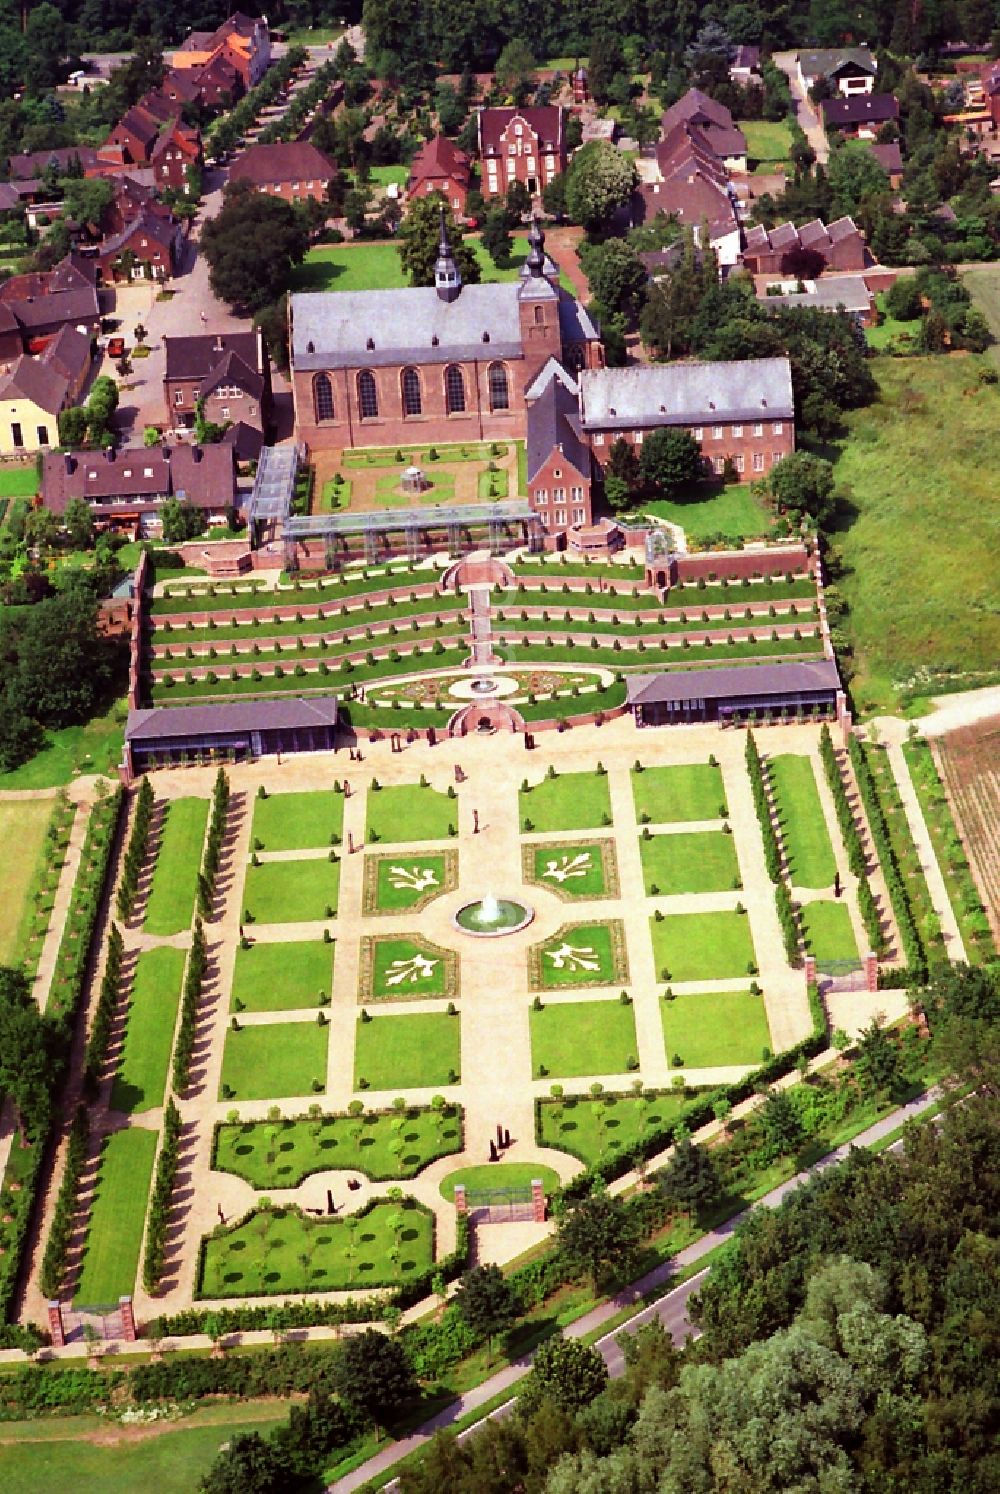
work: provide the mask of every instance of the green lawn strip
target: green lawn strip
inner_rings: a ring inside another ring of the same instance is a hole
[[[472,441],[465,443],[439,443],[435,445],[408,445],[402,448],[377,447],[353,449],[344,453],[344,466],[358,468],[404,467],[408,465],[431,465],[438,460],[449,463],[484,462],[507,455],[509,448],[509,442],[481,442]],[[429,456],[431,451],[436,452],[436,457]],[[397,460],[397,449],[402,460]]]
[[[395,586],[424,584],[439,579],[434,571],[419,571],[407,560],[397,565],[367,568],[313,581],[296,580],[275,589],[260,583],[212,583],[210,587],[190,585],[169,589],[151,600],[148,610],[151,616],[167,618],[179,614],[206,612],[212,614],[250,607],[263,611],[278,607],[316,606],[379,593],[391,592]]]
[[[325,1088],[329,1026],[309,1021],[244,1025],[237,1031],[227,1031],[220,1084],[220,1098],[236,1100],[276,1099],[309,1095],[316,1080]]]
[[[671,1064],[677,1055],[687,1068],[707,1068],[734,1065],[758,1065],[771,1053],[772,1043],[763,997],[741,992],[711,992],[677,995],[660,1003],[665,1050]]]
[[[778,816],[783,844],[787,858],[789,879],[792,885],[805,888],[819,888],[832,885],[836,874],[836,861],[817,786],[812,761],[808,756],[784,754],[767,758],[767,768]]]
[[[404,165],[387,165],[369,167],[369,177],[371,181],[383,186],[393,184],[404,187],[409,177],[409,168]],[[313,34],[311,29],[301,33],[301,37],[307,45]],[[331,32],[333,39],[337,39],[339,32]]]
[[[218,1129],[212,1168],[236,1174],[261,1191],[296,1187],[311,1174],[334,1169],[361,1172],[374,1181],[413,1177],[436,1158],[459,1151],[462,1145],[461,1112],[451,1105],[445,1109],[415,1108],[353,1116],[342,1114],[221,1125]]]
[[[36,888],[39,874],[48,862],[51,852],[46,832],[56,804],[53,798],[0,802],[0,842],[4,854],[3,900],[0,906],[0,965],[17,965],[24,956],[34,908],[31,893]]]
[[[154,677],[151,692],[153,699],[174,703],[190,698],[224,698],[230,695],[258,696],[285,693],[326,695],[344,691],[350,684],[459,668],[468,654],[468,644],[457,644],[452,647],[427,647],[399,659],[381,658],[372,663],[362,660],[335,662],[328,666],[321,660],[318,668],[297,674],[292,667],[287,668],[283,677],[257,670],[257,679],[251,674],[241,674],[234,681],[218,670],[215,682],[205,677],[186,681],[179,670],[174,672],[172,685]],[[349,714],[354,708],[354,703],[346,699],[344,708]]]
[[[120,1297],[134,1292],[149,1189],[157,1141],[156,1131],[130,1128],[110,1134],[103,1147],[75,1302],[79,1305],[117,1304]]]
[[[243,893],[244,920],[264,924],[320,920],[334,916],[337,908],[339,883],[340,863],[321,858],[286,860],[247,865]]]
[[[310,638],[318,634],[329,634],[335,629],[356,629],[363,626],[387,625],[402,618],[426,615],[432,618],[465,610],[465,595],[433,594],[412,600],[410,593],[391,600],[374,603],[369,607],[349,606],[346,601],[335,607],[329,602],[317,604],[324,609],[324,616],[310,615],[297,622],[294,617],[277,620],[275,615],[287,610],[287,604],[278,604],[272,613],[258,606],[255,622],[231,623],[232,614],[217,621],[214,627],[207,625],[173,625],[168,629],[165,625],[170,619],[164,619],[152,628],[152,640],[155,645],[179,645],[191,642],[226,643],[262,637],[275,638]],[[302,605],[317,606],[314,601]]]
[[[457,886],[458,866],[457,851],[442,851],[419,855],[400,855],[393,853],[385,855],[365,855],[363,905],[365,913],[382,913],[393,914],[421,909],[435,898]]]
[[[331,998],[334,946],[317,940],[273,943],[253,942],[250,947],[237,949],[232,991],[232,1010],[267,1011],[303,1009],[318,1006],[321,997]]]
[[[612,817],[609,788],[606,776],[598,773],[576,772],[549,776],[519,792],[519,815],[522,829],[549,832],[571,831],[610,825]]]
[[[460,1019],[443,1013],[376,1015],[366,1022],[359,1019],[356,1028],[355,1053],[355,1087],[382,1090],[431,1087],[456,1082],[460,1071]]]
[[[429,485],[418,494],[404,491],[400,486],[402,479],[400,473],[387,473],[376,478],[375,490],[376,506],[380,508],[409,508],[454,502],[455,474],[435,467],[425,474]]]
[[[547,1197],[560,1188],[559,1176],[554,1169],[535,1163],[487,1163],[461,1168],[447,1175],[439,1185],[440,1194],[447,1202],[454,1202],[455,1185],[464,1185],[468,1194],[505,1191],[530,1191],[531,1182],[536,1179],[542,1182]]]
[[[809,629],[812,636],[767,638],[758,635],[755,641],[710,644],[694,643],[689,647],[648,645],[631,648],[623,644],[620,649],[601,647],[595,649],[588,644],[583,633],[576,644],[562,643],[522,642],[521,624],[516,631],[497,635],[497,651],[503,659],[514,662],[532,660],[553,663],[603,664],[613,668],[628,665],[646,670],[663,665],[686,669],[695,663],[714,662],[721,664],[747,658],[767,658],[785,655],[821,655],[822,649],[818,634]]]
[[[585,618],[567,618],[566,608],[556,604],[530,601],[521,606],[494,607],[495,629],[551,628],[555,632],[564,633],[569,628],[583,636],[607,633],[628,638],[624,629],[632,629],[636,638],[642,637],[647,644],[657,636],[686,635],[706,627],[716,630],[732,628],[759,631],[762,624],[769,628],[775,623],[787,624],[801,617],[812,627],[813,606],[805,603],[781,602],[778,607],[790,609],[771,619],[762,610],[745,617],[748,608],[734,608],[730,619],[702,616],[703,608],[685,614],[685,621],[655,611],[651,605],[635,610],[635,615],[623,619],[619,612],[633,610],[601,606],[598,598],[589,597],[569,603],[577,613],[586,609]],[[656,621],[649,621],[649,613],[655,613]],[[591,605],[597,599],[598,606]]]
[[[391,650],[396,650],[396,662],[418,656],[425,660],[432,655],[435,644],[456,646],[458,640],[465,636],[464,626],[457,622],[453,628],[434,630],[428,628],[417,634],[407,631],[394,635],[386,633],[371,640],[363,638],[328,646],[318,639],[314,646],[293,649],[258,646],[256,651],[246,649],[234,655],[227,650],[213,654],[206,651],[188,653],[174,652],[158,656],[152,662],[149,674],[154,686],[172,676],[175,686],[187,681],[186,677],[190,672],[193,681],[206,679],[211,672],[222,682],[246,677],[245,670],[258,670],[266,678],[315,678],[325,663],[328,670],[338,670],[349,657],[355,667],[361,667],[369,652],[380,661],[393,661]],[[375,649],[391,651],[376,654]]]
[[[672,895],[730,890],[741,885],[733,836],[720,832],[675,833],[639,838],[645,888],[648,895]]]
[[[219,666],[264,659],[290,664],[309,658],[337,659],[345,655],[396,643],[424,643],[459,633],[466,625],[461,609],[442,607],[439,617],[432,598],[420,606],[401,601],[399,610],[359,611],[351,615],[271,623],[267,618],[256,624],[205,626],[167,632],[156,630],[155,641],[159,651],[152,659],[154,669],[192,667],[199,663],[212,663]]]
[[[752,493],[748,484],[735,484],[705,497],[695,496],[686,501],[665,499],[640,500],[639,509],[643,515],[650,515],[682,527],[688,540],[712,540],[719,536],[729,539],[745,539],[766,536],[774,526],[774,517]]]
[[[530,1023],[533,1077],[566,1078],[596,1074],[623,1073],[636,1065],[638,1051],[633,1006],[610,999],[551,1004],[530,1011]]]
[[[352,482],[346,478],[337,483],[330,479],[323,482],[318,508],[318,512],[325,513],[350,508],[352,492]]]
[[[144,927],[146,933],[163,936],[175,934],[189,927],[192,920],[197,879],[200,870],[210,802],[198,797],[165,801],[159,847],[145,914]]]
[[[859,952],[848,908],[843,902],[819,901],[804,904],[801,909],[801,919],[806,947],[811,954],[815,956],[820,971],[825,971],[830,962],[844,960],[858,960]]]
[[[293,292],[359,291],[406,288],[410,284],[401,264],[397,245],[393,243],[368,242],[363,245],[323,245],[310,250],[302,264],[293,271],[291,286]],[[499,269],[483,246],[479,235],[470,235],[467,240],[479,263],[482,283],[516,282],[529,248],[526,236],[515,237],[512,242],[510,259]],[[572,282],[560,275],[564,289],[573,292]]]
[[[634,803],[637,817],[647,816],[651,823],[710,820],[722,817],[725,800],[723,781],[720,769],[708,763],[646,767],[640,772],[632,771],[631,777]]]
[[[402,785],[369,789],[366,808],[367,839],[392,843],[442,840],[457,832],[457,802],[441,791],[416,784]],[[405,724],[405,713],[401,712],[401,724]]]
[[[522,873],[526,880],[546,888],[564,898],[601,898],[618,890],[617,867],[612,865],[613,885],[609,887],[604,865],[608,858],[614,860],[614,842],[577,841],[522,845]]]
[[[690,1098],[681,1090],[640,1095],[607,1093],[596,1098],[588,1096],[569,1096],[558,1099],[543,1099],[539,1107],[539,1142],[577,1156],[589,1166],[599,1162],[617,1148],[626,1149],[650,1133],[663,1130],[681,1115]]]
[[[185,951],[168,947],[145,950],[138,958],[130,994],[126,1029],[121,1059],[111,1092],[110,1109],[126,1113],[135,1113],[158,1107],[163,1104],[184,971]]]
[[[434,1261],[434,1216],[410,1198],[397,1203],[380,1201],[362,1215],[317,1219],[290,1208],[258,1211],[232,1228],[214,1231],[205,1241],[199,1295],[209,1298],[292,1292],[342,1290],[399,1284],[427,1270]]]
[[[723,911],[706,913],[667,915],[661,920],[651,919],[650,924],[656,970],[659,979],[670,982],[721,980],[748,975],[756,960],[749,918],[736,912]]]
[[[902,877],[918,928],[931,956],[941,959],[945,954],[936,914],[893,771],[885,748],[865,742],[863,751],[875,783],[893,851]],[[937,937],[930,937],[933,929]]]
[[[323,792],[274,793],[265,798],[255,798],[251,836],[255,848],[270,851],[319,848],[340,842],[343,824],[343,795],[331,790]],[[255,844],[259,838],[261,846]]]
[[[454,997],[457,993],[457,957],[453,952],[439,947],[418,936],[398,937],[365,936],[362,942],[359,1000],[397,1000]]]
[[[529,949],[529,988],[535,990],[594,987],[628,982],[628,963],[623,924],[617,919],[598,923],[564,925],[548,940]]]
[[[792,142],[790,126],[787,121],[741,120],[736,123],[746,138],[748,161],[757,165],[766,164],[770,167],[785,165],[789,160]]]

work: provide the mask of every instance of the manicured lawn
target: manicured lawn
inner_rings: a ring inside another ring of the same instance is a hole
[[[263,924],[317,920],[334,916],[338,898],[340,863],[320,858],[316,859],[264,862],[256,866],[248,863],[243,892],[244,915],[251,914],[255,922]]]
[[[54,799],[43,799],[0,802],[0,844],[3,848],[4,869],[2,886],[4,895],[0,907],[0,964],[11,965],[17,964],[22,955],[30,907],[27,901],[34,882],[46,859],[46,829],[53,812]]]
[[[836,862],[817,787],[812,761],[806,756],[787,754],[768,759],[767,768],[773,790],[792,886],[816,888],[832,885],[836,874]]]
[[[75,1300],[80,1305],[117,1304],[119,1297],[134,1292],[149,1189],[157,1140],[156,1131],[130,1128],[110,1134],[103,1148],[80,1278]]]
[[[739,884],[739,869],[732,835],[711,831],[654,835],[650,839],[640,838],[640,848],[646,893],[650,895],[671,895],[729,890]]]
[[[710,820],[723,817],[725,800],[722,776],[719,768],[708,763],[645,767],[642,772],[632,771],[632,788],[637,818],[647,815],[651,823]]]
[[[318,1080],[325,1089],[329,1026],[304,1021],[241,1027],[239,1031],[228,1031],[226,1036],[219,1096],[224,1099],[249,1100],[304,1096],[313,1092],[313,1083]]]
[[[442,1013],[416,1013],[395,1015],[375,1015],[369,1022],[358,1021],[356,1028],[355,1059],[355,1088],[362,1089],[361,1079],[367,1080],[367,1087],[380,1090],[432,1087],[456,1082],[460,1071],[460,1018]]]
[[[599,986],[625,982],[628,978],[628,964],[623,925],[617,919],[606,922],[565,926],[546,942],[532,947],[529,953],[529,987],[536,990]]]
[[[255,848],[270,851],[298,849],[312,849],[339,843],[343,822],[343,795],[332,791],[326,792],[281,793],[255,799],[251,841],[261,840],[262,845]]]
[[[533,1180],[541,1180],[546,1196],[554,1193],[560,1186],[558,1174],[551,1168],[534,1163],[488,1163],[482,1165],[465,1167],[447,1175],[441,1182],[439,1191],[444,1199],[453,1203],[456,1184],[464,1185],[468,1194],[487,1191],[506,1190],[529,1190]]]
[[[406,165],[395,164],[397,165],[374,166],[370,168],[370,178],[375,184],[385,186],[394,184],[405,187],[409,174],[409,169]]]
[[[73,726],[44,733],[44,745],[28,762],[8,773],[0,773],[0,790],[38,789],[65,785],[78,773],[96,773],[114,777],[115,767],[121,758],[124,714],[120,706],[115,706],[104,716],[97,717],[83,726]]]
[[[392,242],[366,242],[362,244],[321,245],[309,251],[302,265],[293,272],[291,291],[354,291],[402,288],[410,284],[401,267],[397,245]],[[519,236],[513,240],[511,258],[507,265],[499,269],[484,248],[478,234],[468,237],[480,265],[482,283],[515,282],[528,252],[527,236]],[[573,291],[572,283],[564,276],[560,278],[565,289]]]
[[[676,1054],[688,1068],[759,1064],[771,1046],[771,1037],[763,998],[746,992],[707,993],[679,995],[660,1003],[665,1050],[671,1064]]]
[[[363,979],[362,999],[375,998],[396,999],[443,997],[454,992],[454,976],[449,952],[418,938],[375,938],[362,953],[362,962],[370,961],[369,977]]]
[[[879,358],[872,367],[882,395],[878,404],[847,414],[848,437],[837,446],[837,487],[851,494],[832,539],[844,563],[838,587],[850,609],[844,622],[854,644],[852,694],[861,712],[897,705],[912,694],[933,694],[935,685],[958,672],[992,676],[1000,655],[1000,613],[994,603],[1000,592],[1000,548],[995,541],[995,457],[1000,395],[995,387],[979,385],[978,374],[986,359],[941,356],[900,360]],[[932,536],[932,543],[917,543],[919,535]]]
[[[0,497],[32,497],[38,492],[38,478],[33,461],[25,465],[12,465],[0,464]]]
[[[522,831],[558,832],[592,828],[611,824],[611,808],[607,777],[597,773],[560,773],[555,777],[546,777],[541,782],[519,791],[519,813]]]
[[[725,911],[699,914],[668,915],[661,920],[650,919],[656,970],[660,979],[675,982],[721,980],[749,974],[748,965],[757,963],[748,916],[738,913]]]
[[[421,908],[445,891],[457,885],[457,853],[450,851],[414,855],[365,856],[365,912],[399,913]]]
[[[633,1007],[616,1000],[597,1000],[545,1005],[541,1011],[532,1009],[530,1014],[533,1077],[576,1077],[594,1074],[624,1073],[638,1054]]]
[[[369,790],[366,809],[368,839],[395,843],[445,839],[457,832],[458,803],[439,790],[414,784],[385,787],[378,790]]]
[[[792,141],[790,127],[786,121],[742,120],[736,123],[746,138],[748,159],[752,169],[754,165],[767,165],[770,169],[776,164],[786,163],[789,159]]]
[[[565,897],[602,897],[608,893],[601,845],[594,842],[563,843],[526,846],[524,850],[528,859],[531,880]]]
[[[397,1284],[425,1270],[433,1263],[433,1215],[408,1198],[400,1203],[380,1202],[363,1215],[317,1219],[291,1209],[260,1212],[236,1228],[209,1239],[205,1250],[200,1295],[214,1297],[344,1289]]]
[[[728,539],[756,538],[767,534],[774,521],[760,500],[750,492],[749,484],[734,483],[715,493],[701,497],[700,490],[687,500],[653,499],[641,502],[641,511],[682,527],[687,538],[701,541],[720,535]]]
[[[200,870],[209,806],[207,799],[183,798],[165,803],[160,844],[147,905],[144,926],[147,933],[165,936],[175,934],[189,927],[192,920],[197,879]]]
[[[331,994],[334,945],[317,941],[297,941],[271,944],[254,942],[249,949],[237,948],[232,992],[232,1010],[267,1011],[299,1009],[317,1006],[321,994],[328,998]]]
[[[185,952],[168,946],[144,951],[138,959],[131,991],[122,1057],[112,1090],[111,1108],[127,1114],[162,1106],[169,1067],[184,970]]]
[[[639,1096],[606,1094],[599,1097],[567,1097],[559,1101],[545,1099],[540,1106],[540,1143],[567,1151],[590,1165],[616,1150],[630,1146],[644,1136],[671,1126],[680,1116],[687,1099],[682,1092],[674,1093],[666,1092]]]
[[[380,475],[376,478],[375,491],[375,507],[380,508],[411,508],[416,506],[452,503],[455,497],[455,474],[432,467],[427,476],[430,485],[418,495],[404,492],[401,487],[402,476],[400,470]]]
[[[296,1187],[312,1173],[334,1169],[362,1172],[374,1181],[414,1176],[433,1159],[462,1149],[461,1112],[454,1105],[437,1112],[429,1108],[411,1108],[398,1113],[370,1113],[356,1117],[342,1113],[280,1121],[220,1125],[213,1162],[214,1169],[235,1173],[260,1190]]]
[[[819,969],[823,970],[828,962],[833,961],[858,959],[859,953],[848,909],[844,902],[820,901],[803,905],[801,915],[806,947],[816,958]]]

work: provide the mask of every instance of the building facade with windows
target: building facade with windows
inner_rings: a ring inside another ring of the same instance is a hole
[[[504,196],[509,185],[515,180],[521,182],[533,197],[539,195],[553,178],[566,169],[565,112],[560,106],[538,106],[522,108],[485,108],[478,111],[478,142],[481,165],[481,192],[484,197]]]
[[[164,396],[168,419],[173,429],[193,429],[196,423],[199,404],[206,421],[221,425],[242,425],[265,434],[271,420],[272,396],[270,366],[261,331],[164,337],[165,359]]]

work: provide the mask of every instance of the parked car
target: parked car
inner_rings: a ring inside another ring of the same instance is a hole
[[[125,356],[126,346],[124,337],[118,336],[114,336],[109,339],[107,346],[107,352],[110,358],[119,358]]]

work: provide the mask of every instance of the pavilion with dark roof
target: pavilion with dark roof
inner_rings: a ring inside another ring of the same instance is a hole
[[[180,706],[157,706],[129,711],[125,734],[122,772],[127,781],[150,768],[222,757],[236,761],[254,759],[267,755],[334,750],[339,705],[335,695],[234,701]]]
[[[722,724],[744,724],[758,720],[793,719],[799,714],[839,716],[845,702],[835,660],[824,658],[770,662],[739,666],[670,671],[653,674],[630,675],[627,679],[627,704],[637,726],[678,725],[718,721]]]

